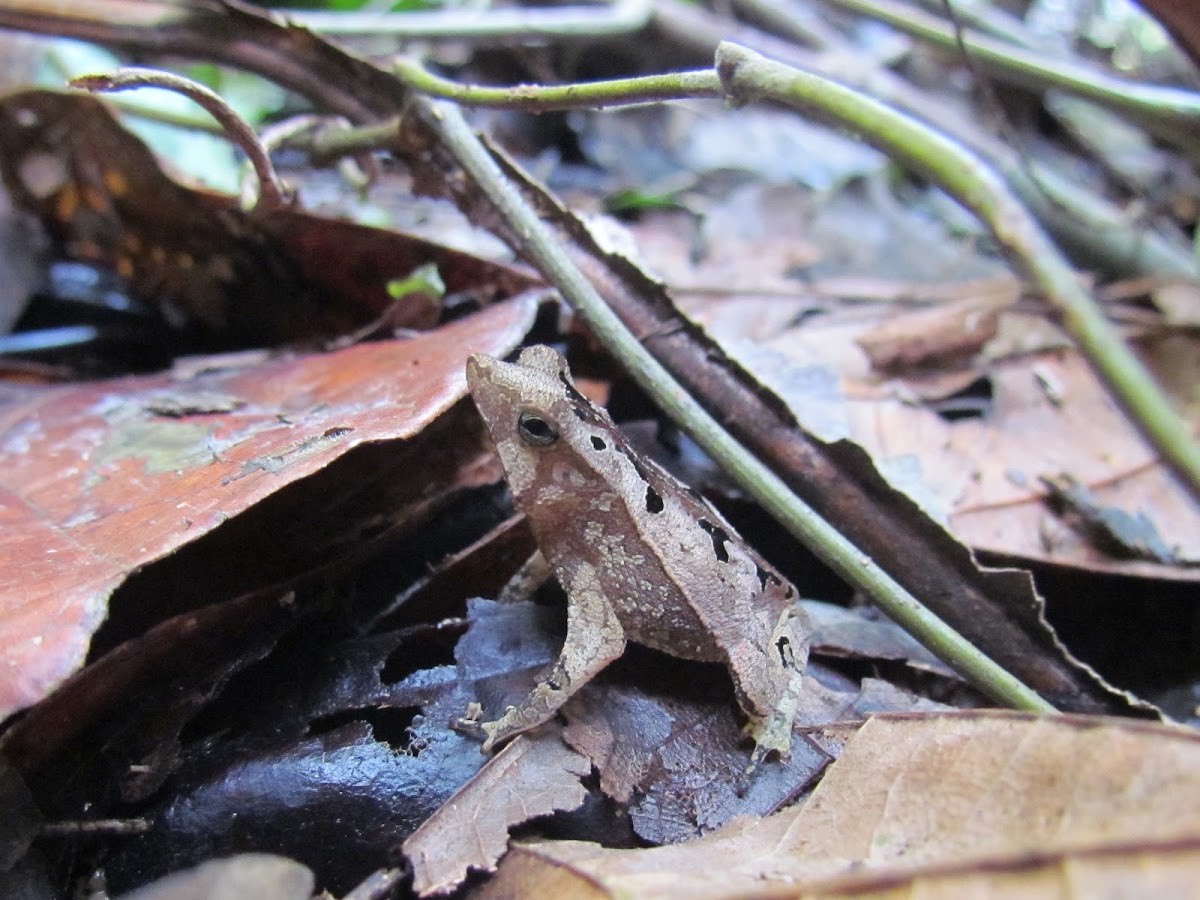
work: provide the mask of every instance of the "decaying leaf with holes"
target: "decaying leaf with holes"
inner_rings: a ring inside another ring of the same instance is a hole
[[[47,232],[56,256],[118,274],[129,286],[128,294],[155,310],[172,331],[192,343],[183,350],[196,351],[337,338],[376,322],[390,328],[428,328],[441,312],[436,299],[407,296],[401,302],[389,294],[388,284],[427,264],[435,264],[449,294],[468,295],[483,301],[514,294],[541,284],[537,276],[416,237],[281,208],[261,212],[243,210],[232,197],[183,186],[166,175],[145,143],[121,126],[104,100],[87,95],[29,89],[0,98],[0,175],[14,206],[36,217]]]
[[[633,451],[605,411],[591,404],[573,385],[565,359],[550,347],[527,348],[514,365],[476,354],[466,366],[469,388],[496,446],[518,507],[527,515],[540,547],[568,596],[567,636],[559,660],[527,699],[484,727],[486,752],[500,742],[545,722],[584,684],[623,653],[627,639],[683,659],[723,663],[728,668],[755,747],[751,765],[756,766],[769,750],[787,754],[808,648],[806,623],[793,587],[761,559],[705,501],[651,461]]]
[[[200,346],[213,345],[204,337],[225,337],[231,346],[291,338],[289,323],[309,322],[320,306],[316,292],[306,288],[263,227],[228,198],[187,189],[167,177],[146,145],[118,124],[103,101],[87,96],[32,90],[9,95],[0,102],[0,173],[15,205],[37,215],[60,256],[118,273],[128,284],[130,294],[152,306],[172,330],[200,338]]]

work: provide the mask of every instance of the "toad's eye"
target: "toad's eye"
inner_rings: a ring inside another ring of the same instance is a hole
[[[544,447],[553,443],[559,438],[559,433],[551,423],[534,413],[526,412],[519,415],[518,430],[521,437],[525,442],[533,446]]]

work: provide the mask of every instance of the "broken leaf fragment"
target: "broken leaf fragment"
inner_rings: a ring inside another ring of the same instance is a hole
[[[414,890],[421,895],[449,892],[463,881],[469,868],[491,872],[507,847],[509,829],[540,815],[577,808],[587,795],[580,781],[591,771],[588,760],[565,745],[556,734],[543,732],[535,735],[520,735],[493,757],[459,792],[404,842],[403,849],[414,867]]]

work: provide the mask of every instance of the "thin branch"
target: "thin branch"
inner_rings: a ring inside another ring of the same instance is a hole
[[[44,822],[36,830],[41,837],[62,837],[77,838],[82,835],[130,835],[147,833],[151,827],[150,822],[143,818],[131,818],[127,819],[102,819]]]
[[[711,69],[591,82],[559,85],[521,85],[510,87],[494,87],[464,84],[436,76],[414,59],[402,58],[394,63],[394,72],[406,85],[422,93],[474,107],[497,107],[537,112],[607,107],[699,97],[716,98],[723,94],[719,80]]]
[[[72,87],[93,92],[116,92],[150,87],[168,90],[184,95],[202,107],[216,119],[232,142],[243,150],[254,169],[259,181],[259,194],[255,209],[263,213],[291,203],[290,191],[282,184],[275,171],[268,152],[249,123],[242,119],[224,99],[208,88],[190,79],[165,71],[133,67],[119,69],[111,73],[79,76],[68,82]]]

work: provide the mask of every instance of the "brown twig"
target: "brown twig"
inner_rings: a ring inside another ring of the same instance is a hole
[[[292,199],[291,191],[283,185],[274,168],[267,150],[252,127],[220,96],[205,86],[185,77],[161,70],[130,67],[107,73],[79,76],[68,82],[72,87],[92,92],[116,92],[150,87],[163,89],[184,95],[202,107],[216,119],[232,142],[243,150],[254,169],[259,182],[258,200],[254,207],[256,211],[265,212],[289,205]]]

